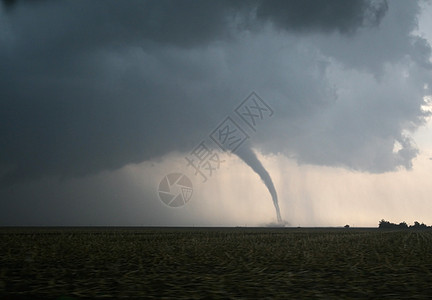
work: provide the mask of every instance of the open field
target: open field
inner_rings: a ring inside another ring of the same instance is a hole
[[[361,298],[425,299],[432,297],[432,231],[388,231],[373,229],[220,228],[0,228],[0,297],[10,299],[32,299],[36,298],[69,299],[101,297],[166,298],[184,299],[197,298],[263,298],[322,299]]]

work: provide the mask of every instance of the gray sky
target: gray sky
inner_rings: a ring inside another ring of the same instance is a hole
[[[214,178],[203,184],[186,165],[184,157],[220,123],[253,90],[274,110],[274,116],[261,124],[257,132],[250,132],[250,142],[273,178],[280,195],[282,216],[293,225],[337,225],[350,222],[372,227],[382,218],[413,222],[409,217],[432,223],[432,219],[421,219],[421,213],[430,207],[425,198],[431,190],[424,178],[432,157],[428,119],[432,81],[430,5],[415,1],[216,1],[32,1],[1,1],[0,10],[0,217],[0,225],[255,225],[274,221],[270,197],[256,175],[235,157],[224,155],[225,161]],[[158,184],[164,175],[173,171],[185,173],[194,181],[194,196],[186,206],[174,209],[163,205],[157,197]],[[359,203],[368,203],[354,214],[346,212]],[[402,187],[396,182],[407,182],[408,178],[419,185]]]

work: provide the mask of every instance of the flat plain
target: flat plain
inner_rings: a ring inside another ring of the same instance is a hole
[[[393,231],[359,228],[153,228],[96,227],[82,228],[22,228],[2,227],[0,231],[0,299],[47,299],[117,298],[166,299],[246,299],[255,298],[278,299],[430,299],[432,295],[432,230],[407,230]]]

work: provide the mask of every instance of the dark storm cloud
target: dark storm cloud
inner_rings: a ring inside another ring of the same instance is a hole
[[[341,0],[325,1],[303,0],[286,1],[282,0],[270,0],[266,1],[262,1],[258,7],[257,12],[258,19],[270,20],[278,27],[295,31],[332,31],[337,30],[344,33],[352,32],[361,26],[368,25],[378,25],[388,8],[386,1],[369,1],[357,0],[347,1]]]
[[[361,69],[373,59],[373,55],[350,55],[350,44],[356,41],[352,35],[341,37],[334,32],[368,34],[370,27],[385,19],[386,2],[358,1],[335,1],[315,2],[314,8],[309,1],[278,2],[254,1],[131,1],[123,3],[111,1],[37,1],[17,1],[12,8],[0,13],[0,135],[2,142],[0,149],[0,174],[3,185],[46,176],[70,177],[117,169],[127,164],[158,158],[172,151],[188,151],[204,137],[234,106],[253,89],[264,92],[271,100],[279,115],[268,130],[272,133],[255,140],[270,152],[295,153],[302,161],[323,164],[342,164],[365,170],[373,169],[362,152],[354,159],[342,138],[350,138],[329,125],[333,119],[345,122],[353,112],[341,110],[341,114],[325,110],[331,121],[315,116],[333,104],[334,92],[326,76],[331,60],[319,58],[307,48],[317,42],[321,52],[351,67]],[[409,32],[415,25],[416,14],[414,10],[405,19],[413,24],[399,35],[395,30],[386,47],[381,42],[373,45],[378,55],[395,45],[403,46],[390,51],[389,56],[397,52],[391,61],[408,54],[417,62],[426,61],[430,50],[425,42],[407,43]],[[396,123],[385,136],[386,147],[370,142],[376,140],[377,130],[366,126],[365,139],[353,141],[362,149],[383,149],[382,157],[388,156],[395,138],[399,138],[403,127],[398,122],[416,120],[420,103],[418,98],[405,115],[388,120]],[[275,51],[279,46],[265,29],[268,22],[292,32],[328,33],[336,42],[329,45],[314,38],[311,42],[288,36],[287,58]],[[414,155],[400,155],[401,161],[391,161],[374,168],[379,171],[392,169],[399,165],[408,165]],[[316,125],[328,131],[317,134]],[[348,122],[354,132],[363,131]],[[406,143],[405,152],[412,153],[411,147]],[[280,63],[283,59],[289,60],[286,67]],[[385,116],[377,113],[372,120]],[[358,51],[366,51],[363,45]]]

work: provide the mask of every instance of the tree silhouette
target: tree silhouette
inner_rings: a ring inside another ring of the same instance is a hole
[[[398,224],[392,223],[383,219],[379,222],[379,226],[377,226],[381,229],[425,229],[432,228],[431,226],[427,226],[426,224],[422,223],[421,224],[417,221],[414,222],[414,225],[412,225],[408,226],[406,222],[404,221]]]

